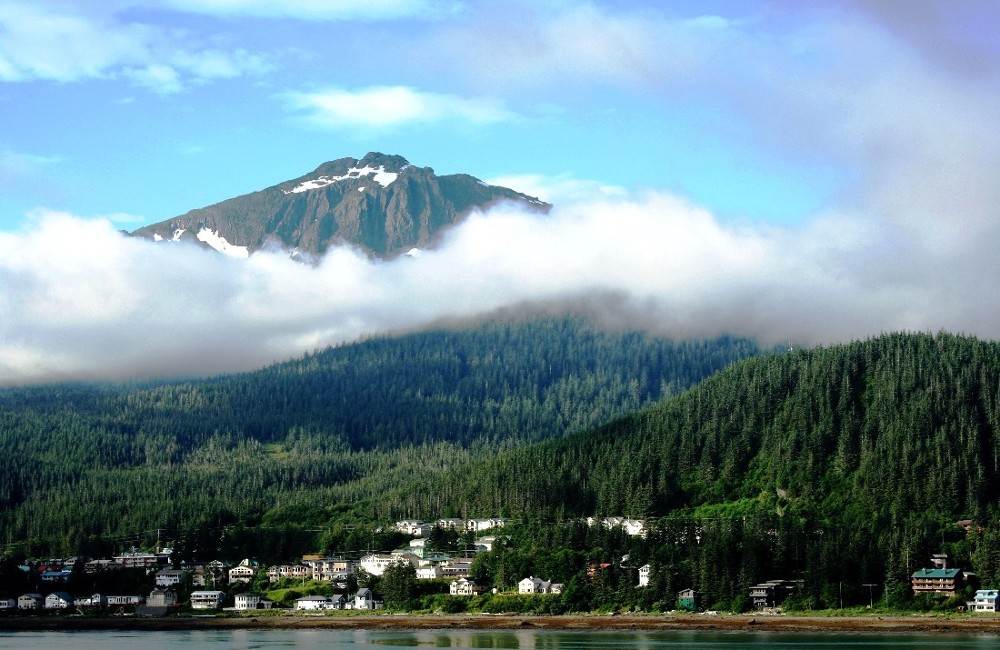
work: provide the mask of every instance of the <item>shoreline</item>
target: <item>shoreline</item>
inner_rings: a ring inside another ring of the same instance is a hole
[[[307,629],[382,630],[471,630],[652,631],[696,631],[883,632],[914,632],[1000,634],[1000,617],[994,616],[960,618],[928,615],[825,617],[821,616],[730,614],[709,615],[699,614],[631,615],[500,615],[375,614],[371,615],[297,615],[177,617],[153,618],[118,617],[0,616],[0,632],[132,630],[167,631],[200,630],[284,630]]]

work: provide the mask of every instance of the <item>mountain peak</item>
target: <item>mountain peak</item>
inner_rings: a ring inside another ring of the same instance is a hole
[[[346,243],[360,247],[378,257],[395,257],[415,248],[426,249],[434,244],[442,230],[460,221],[474,209],[482,209],[501,201],[511,201],[532,210],[546,210],[549,206],[537,199],[503,187],[488,185],[467,174],[437,176],[431,167],[414,167],[402,156],[370,152],[360,159],[347,157],[324,163],[310,173],[250,194],[235,198],[139,229],[132,234],[162,241],[179,241],[178,232],[229,254],[247,254],[276,245],[310,255],[322,254],[330,246]]]

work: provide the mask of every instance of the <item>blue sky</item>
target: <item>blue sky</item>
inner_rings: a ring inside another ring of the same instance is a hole
[[[268,3],[246,0],[123,0],[63,2],[4,0],[0,4],[0,180],[0,229],[15,229],[34,208],[67,210],[80,215],[114,215],[122,227],[160,220],[305,173],[324,161],[374,150],[398,154],[443,172],[468,172],[483,178],[524,174],[590,179],[627,188],[658,188],[685,195],[728,218],[795,222],[828,205],[856,181],[858,160],[814,130],[823,113],[813,93],[838,91],[841,52],[836,29],[865,29],[898,49],[910,46],[861,8],[846,4],[810,12],[793,3],[743,2],[465,2],[432,0],[368,2],[309,1]],[[801,141],[790,143],[786,130],[802,129]]]
[[[421,294],[421,308],[401,315],[382,304],[332,304],[314,316],[295,312],[287,295],[233,295],[249,284],[277,287],[286,272],[261,261],[236,269],[197,256],[231,293],[205,296],[207,314],[288,300],[285,317],[256,311],[252,322],[229,323],[265,353],[228,348],[214,365],[143,366],[141,353],[108,375],[239,370],[322,344],[524,302],[574,300],[594,292],[626,297],[628,322],[680,337],[730,331],[767,339],[825,343],[897,329],[953,329],[989,337],[1000,336],[1000,305],[976,298],[984,279],[1000,265],[993,250],[1000,202],[1000,3],[984,0],[703,1],[411,0],[288,0],[0,0],[0,280],[0,318],[0,381],[33,381],[59,366],[76,378],[97,358],[76,356],[80,346],[106,352],[106,342],[138,327],[170,339],[177,303],[146,322],[157,299],[121,278],[184,286],[185,278],[153,265],[177,263],[127,248],[97,232],[131,229],[304,174],[327,160],[375,151],[398,154],[440,173],[464,172],[540,196],[562,207],[550,223],[523,224],[519,215],[497,215],[454,236],[472,250],[477,226],[496,241],[523,226],[522,239],[509,244],[573,267],[576,256],[632,270],[619,283],[578,270],[562,285],[520,293],[507,291],[518,275],[485,277],[456,302]],[[601,249],[608,222],[631,215],[640,241],[622,240],[617,251]],[[400,281],[365,263],[342,261],[362,284]],[[121,319],[97,316],[78,296],[121,301]],[[42,301],[55,285],[74,297],[61,307],[58,327]],[[47,261],[59,251],[73,284],[50,267],[32,265],[31,246]],[[175,359],[205,359],[205,349],[164,351]],[[465,263],[458,257],[424,262],[427,272]],[[328,278],[289,281],[321,294]],[[596,239],[587,240],[551,230],[554,222]],[[553,250],[552,239],[574,241],[575,249]],[[84,258],[71,237],[92,242]],[[223,329],[207,348],[230,342]],[[193,316],[188,331],[206,331]]]

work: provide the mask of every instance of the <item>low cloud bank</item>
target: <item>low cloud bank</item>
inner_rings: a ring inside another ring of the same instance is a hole
[[[194,246],[151,242],[125,237],[108,222],[52,212],[36,213],[27,231],[0,234],[0,384],[207,375],[247,370],[324,346],[375,334],[417,329],[447,320],[474,318],[502,310],[586,312],[605,326],[635,328],[678,338],[702,338],[726,333],[753,337],[764,343],[828,344],[895,330],[948,330],[993,338],[1000,334],[1000,298],[983,286],[1000,261],[990,242],[993,228],[964,228],[939,251],[931,239],[909,235],[891,222],[832,213],[795,228],[726,226],[709,213],[668,194],[651,193],[638,198],[602,200],[557,208],[547,215],[529,214],[507,205],[473,215],[453,230],[438,249],[389,262],[374,261],[348,247],[333,250],[314,266],[295,263],[280,253],[259,253],[246,260],[234,260]]]

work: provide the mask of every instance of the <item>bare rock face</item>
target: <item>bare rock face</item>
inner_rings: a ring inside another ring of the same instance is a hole
[[[136,230],[133,235],[158,240],[197,240],[225,253],[243,255],[272,246],[280,246],[305,257],[321,255],[331,246],[348,243],[361,248],[378,257],[391,258],[415,248],[431,248],[443,229],[461,220],[473,210],[485,208],[500,201],[511,201],[535,210],[546,211],[550,206],[534,198],[506,188],[490,185],[464,174],[437,176],[430,167],[414,167],[400,156],[370,153],[361,159],[344,158],[321,165],[311,173],[250,194],[238,197]]]

